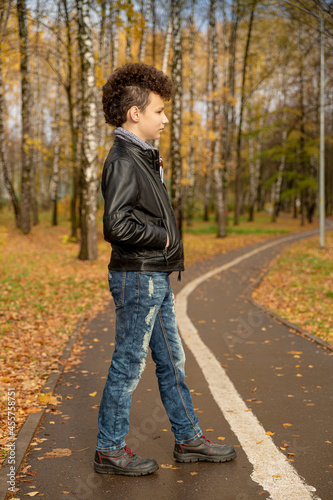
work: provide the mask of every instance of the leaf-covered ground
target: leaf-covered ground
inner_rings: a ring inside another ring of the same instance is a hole
[[[30,413],[38,411],[39,404],[45,404],[41,390],[50,373],[58,367],[62,352],[80,317],[95,315],[109,299],[107,276],[107,268],[110,252],[109,245],[103,240],[101,224],[98,228],[98,260],[94,262],[82,262],[77,259],[79,244],[68,242],[69,222],[63,219],[58,227],[50,227],[50,214],[44,214],[40,224],[34,227],[31,234],[24,236],[16,229],[11,215],[3,211],[0,215],[0,283],[1,307],[0,312],[0,406],[1,411],[0,444],[3,451],[0,464],[6,453],[5,445],[9,441],[7,414],[8,407],[7,398],[7,389],[14,386],[16,394],[16,433]],[[184,238],[187,267],[210,256],[242,246],[262,241],[280,234],[301,230],[299,222],[288,217],[281,217],[278,223],[272,225],[268,214],[258,214],[256,222],[248,223],[245,218],[237,228],[230,225],[227,238],[217,240],[214,222],[196,222],[190,230],[185,231]],[[99,214],[100,222],[103,214]]]
[[[320,249],[317,236],[308,240],[295,243],[279,257],[275,261],[270,271],[253,294],[253,298],[268,309],[305,329],[333,345],[333,232],[325,234],[325,249]]]

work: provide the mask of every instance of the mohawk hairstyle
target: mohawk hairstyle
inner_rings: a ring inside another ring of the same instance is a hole
[[[159,95],[166,100],[170,100],[173,92],[173,85],[169,77],[161,71],[150,65],[142,63],[128,63],[114,71],[111,76],[103,87],[103,98],[102,96],[103,109],[106,123],[115,126],[119,126],[126,122],[128,110],[133,106],[137,106],[141,111],[145,110],[149,103],[149,93],[153,92]]]

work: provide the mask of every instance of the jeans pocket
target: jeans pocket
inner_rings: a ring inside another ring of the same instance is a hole
[[[120,307],[124,304],[125,290],[126,276],[126,272],[113,271],[109,271],[108,280],[109,278],[109,288],[114,301],[116,307]]]

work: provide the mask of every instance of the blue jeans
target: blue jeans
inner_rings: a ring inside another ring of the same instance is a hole
[[[132,394],[136,387],[144,370],[149,346],[155,363],[161,398],[171,423],[171,427],[177,443],[184,443],[202,435],[197,417],[194,412],[190,391],[185,382],[185,356],[176,322],[173,293],[170,287],[169,272],[129,272],[109,271],[109,284],[116,308],[116,332],[115,347],[99,410],[97,445],[98,451],[110,451],[126,446],[125,437],[129,430],[129,415],[131,406]]]

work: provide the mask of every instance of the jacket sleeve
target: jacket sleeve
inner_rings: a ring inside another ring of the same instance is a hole
[[[104,166],[102,177],[102,191],[105,202],[103,221],[103,230],[105,240],[111,243],[130,245],[137,247],[144,247],[160,249],[166,248],[167,240],[167,234],[165,229],[161,226],[148,224],[144,217],[137,217],[135,211],[139,194],[139,187],[134,167],[129,161],[121,159]]]

